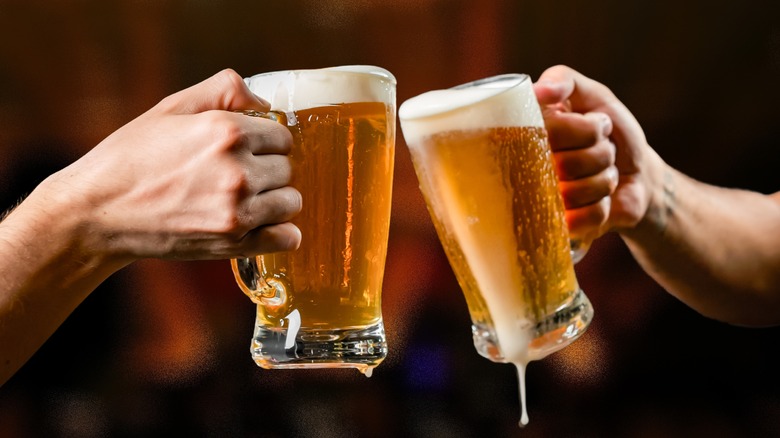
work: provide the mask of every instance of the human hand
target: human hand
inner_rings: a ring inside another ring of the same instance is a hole
[[[654,167],[657,156],[648,145],[641,127],[632,114],[607,87],[565,66],[554,66],[545,71],[534,85],[535,92],[543,112],[566,210],[566,217],[572,239],[579,239],[587,244],[610,230],[635,227],[647,212],[655,179]]]
[[[159,104],[115,132],[75,163],[50,177],[42,186],[51,200],[68,202],[73,213],[81,216],[84,246],[130,261],[145,257],[184,259],[212,259],[245,256],[296,249],[300,242],[300,231],[288,221],[301,209],[301,194],[288,185],[291,178],[291,165],[287,156],[292,143],[291,134],[284,126],[262,118],[250,117],[234,111],[246,110],[269,111],[269,105],[251,93],[239,75],[230,70],[225,70],[196,85],[165,98]]]

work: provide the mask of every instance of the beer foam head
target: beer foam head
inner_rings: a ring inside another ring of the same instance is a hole
[[[524,127],[543,127],[544,123],[529,76],[520,74],[508,74],[480,80],[448,89],[430,91],[407,100],[399,108],[399,118],[407,144],[415,144],[421,138],[442,132],[486,128],[519,126]]]
[[[259,74],[244,80],[253,93],[269,101],[273,110],[284,111],[292,111],[334,104],[360,102],[384,102],[395,106],[395,77],[388,71],[380,67],[359,65],[306,70],[291,70]]]

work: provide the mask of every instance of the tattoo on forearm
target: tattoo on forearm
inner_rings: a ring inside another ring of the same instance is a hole
[[[670,168],[664,172],[663,191],[663,197],[660,215],[660,220],[658,225],[660,234],[664,233],[667,227],[669,220],[674,213],[676,205],[676,194],[673,174]]]
[[[673,172],[668,168],[663,174],[662,191],[660,202],[651,206],[648,212],[650,223],[658,235],[663,235],[667,228],[670,218],[674,215],[676,204],[676,190]]]

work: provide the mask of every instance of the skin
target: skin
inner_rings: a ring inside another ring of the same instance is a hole
[[[544,109],[545,120],[567,210],[567,219],[573,237],[591,241],[612,230],[619,234],[643,269],[670,293],[703,315],[732,324],[748,326],[772,326],[780,324],[780,234],[776,232],[780,223],[780,192],[768,195],[747,191],[712,186],[692,179],[667,165],[648,143],[642,128],[632,114],[607,87],[566,66],[555,66],[545,71],[534,85],[537,97]]]
[[[301,195],[289,185],[292,170],[287,155],[293,142],[289,130],[272,121],[245,115],[235,111],[269,111],[269,104],[253,95],[238,74],[227,69],[198,84],[165,98],[157,105],[112,134],[77,161],[46,179],[0,223],[0,385],[13,375],[76,308],[104,279],[136,260],[147,258],[180,259],[221,259],[296,249],[300,242],[300,231],[288,221],[301,210]]]

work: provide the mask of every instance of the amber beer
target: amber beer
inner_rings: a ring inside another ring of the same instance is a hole
[[[540,321],[570,300],[578,290],[571,259],[563,208],[550,158],[544,129],[535,127],[505,127],[437,133],[415,143],[415,163],[422,154],[422,160],[436,161],[435,170],[430,169],[420,183],[433,212],[433,219],[447,254],[462,287],[476,325],[488,327],[507,317],[530,321]],[[492,315],[483,298],[482,287],[487,294],[499,290],[513,291],[501,298],[501,309],[515,309],[515,315]]]
[[[305,326],[326,330],[367,327],[379,322],[381,318],[379,290],[381,290],[389,223],[393,160],[393,149],[387,146],[387,107],[382,102],[360,102],[301,110],[295,113],[299,124],[291,128],[296,139],[296,146],[290,155],[293,166],[293,185],[301,192],[305,208],[293,221],[302,232],[302,245],[297,251],[263,256],[266,268],[275,273],[274,277],[294,287],[292,299],[283,306],[259,306],[258,319],[267,324],[273,324],[292,310],[293,306],[300,311]]]
[[[293,134],[294,145],[290,154],[293,168],[293,185],[302,193],[303,209],[293,221],[302,232],[301,246],[297,251],[260,256],[253,260],[234,260],[234,271],[240,286],[258,304],[255,334],[252,343],[252,354],[257,364],[264,368],[353,367],[367,373],[382,361],[387,352],[381,310],[381,291],[388,238],[394,154],[394,131],[395,121],[394,78],[384,70],[366,72],[362,66],[358,72],[332,69],[277,74],[276,78],[259,78],[274,82],[269,98]],[[263,281],[272,287],[273,293],[264,295],[261,286]],[[263,84],[255,84],[253,91],[262,96]],[[253,275],[247,279],[246,267],[252,268]]]
[[[590,307],[578,285],[574,271],[563,207],[542,118],[528,79],[525,75],[508,75],[476,82],[452,89],[430,92],[404,102],[399,113],[403,131],[428,208],[451,265],[465,296],[472,319],[475,346],[482,355],[494,361],[521,363],[540,358],[562,347],[581,334],[590,320]]]

